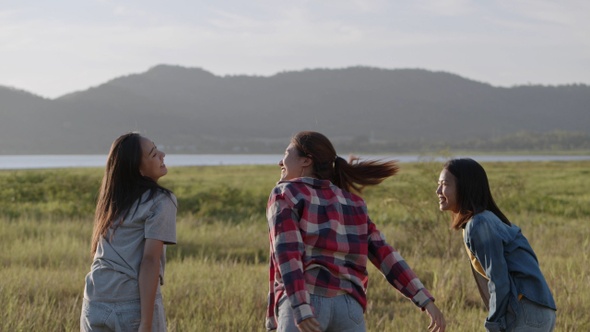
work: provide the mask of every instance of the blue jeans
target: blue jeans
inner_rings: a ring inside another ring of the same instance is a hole
[[[141,308],[139,300],[112,303],[106,302],[89,301],[84,298],[80,320],[80,332],[97,331],[102,332],[113,331],[120,332],[137,331],[141,320]],[[152,325],[152,331],[157,332],[166,332],[166,327],[165,314],[161,296],[157,296],[155,301]]]
[[[556,319],[556,315],[555,310],[542,306],[523,297],[518,303],[519,309],[519,314],[515,316],[510,310],[507,314],[506,319],[509,325],[507,329],[508,332],[550,332],[554,330]]]
[[[316,318],[320,324],[322,331],[347,332],[365,332],[366,330],[362,306],[350,295],[341,295],[331,298],[310,294],[311,304]],[[277,332],[299,332],[294,317],[290,302],[285,295],[280,301],[277,320],[278,326]]]

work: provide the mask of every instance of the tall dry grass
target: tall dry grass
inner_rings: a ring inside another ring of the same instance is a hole
[[[268,193],[279,175],[276,168],[255,166],[214,167],[186,167],[172,170],[162,183],[175,191],[179,199],[178,244],[168,249],[167,284],[162,288],[170,331],[262,331],[266,304],[268,245],[264,207]],[[77,331],[84,277],[90,267],[89,247],[94,199],[101,175],[98,169],[77,170],[13,171],[0,172],[0,304],[0,331]],[[590,268],[587,264],[590,252],[590,228],[586,226],[590,218],[590,162],[548,162],[544,163],[485,163],[497,202],[511,220],[520,226],[535,250],[558,305],[557,331],[589,331]],[[448,216],[438,211],[435,190],[440,164],[426,163],[402,164],[402,173],[377,187],[369,188],[364,195],[371,215],[391,244],[399,250],[434,295],[447,318],[449,331],[481,331],[486,314],[474,284],[459,233],[448,230]],[[426,330],[428,317],[398,293],[371,267],[366,318],[369,331],[409,331]]]

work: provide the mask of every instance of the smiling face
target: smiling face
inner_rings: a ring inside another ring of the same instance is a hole
[[[281,168],[281,176],[280,180],[290,180],[294,178],[305,176],[309,176],[309,171],[311,164],[311,158],[299,155],[299,152],[292,142],[287,148],[284,155],[283,159],[278,164]]]
[[[159,178],[167,174],[167,169],[164,163],[165,152],[159,151],[154,143],[148,139],[142,136],[140,143],[141,144],[142,156],[140,166],[140,174],[151,179],[156,182],[157,182]]]
[[[450,211],[454,213],[458,213],[460,209],[458,204],[457,189],[457,181],[455,176],[450,173],[447,169],[443,169],[440,174],[438,182],[438,186],[436,192],[439,199],[439,209],[442,211]]]

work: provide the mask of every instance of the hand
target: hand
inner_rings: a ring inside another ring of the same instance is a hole
[[[300,331],[303,332],[321,332],[320,325],[318,321],[313,317],[311,317],[302,321],[298,324],[297,325]]]
[[[445,332],[446,323],[444,317],[442,313],[434,303],[435,302],[431,301],[424,307],[426,311],[430,317],[431,321],[428,327],[429,331],[434,332]]]
[[[152,330],[151,324],[145,324],[141,323],[139,327],[138,332],[151,332]]]

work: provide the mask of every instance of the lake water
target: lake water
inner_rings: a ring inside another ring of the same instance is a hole
[[[0,169],[34,169],[57,168],[88,167],[104,167],[106,163],[106,155],[0,155]],[[171,154],[165,156],[165,162],[168,167],[182,166],[240,165],[276,165],[283,155],[254,154]],[[494,161],[505,162],[534,161],[567,161],[590,160],[590,156],[546,155],[501,155],[467,156],[455,156],[456,157],[469,157],[481,162],[490,162]],[[442,162],[447,158],[418,155],[359,155],[363,159],[397,160],[401,162],[438,161]]]

